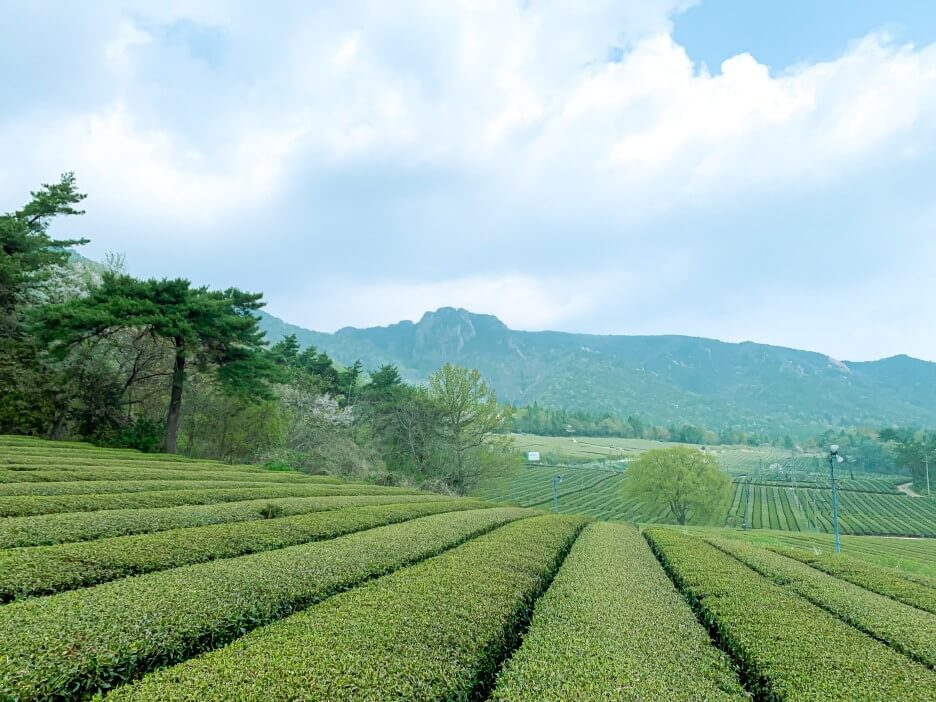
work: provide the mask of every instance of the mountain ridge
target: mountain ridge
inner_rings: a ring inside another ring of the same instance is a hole
[[[345,365],[359,359],[369,371],[385,363],[395,363],[406,380],[420,383],[446,361],[478,368],[503,401],[623,415],[634,413],[651,422],[662,424],[700,424],[708,427],[798,433],[836,426],[936,425],[936,364],[902,354],[873,361],[843,361],[818,352],[752,342],[730,342],[684,335],[605,335],[550,331],[512,330],[494,315],[472,313],[462,308],[445,307],[424,313],[417,322],[406,320],[381,327],[344,327],[333,333],[314,332],[263,313],[260,323],[272,343],[293,332],[304,347],[311,343]]]

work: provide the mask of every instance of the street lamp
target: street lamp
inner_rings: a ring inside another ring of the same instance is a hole
[[[930,449],[926,442],[924,438],[923,447],[923,453],[925,469],[926,487],[927,492],[927,496],[931,496],[930,485],[929,462],[929,453]]]
[[[552,481],[553,500],[554,512],[558,514],[558,486],[562,481],[562,475],[554,475]]]
[[[835,444],[830,445],[829,461],[832,497],[833,517],[835,552],[837,554],[841,553],[841,548],[839,532],[839,520],[837,495],[835,482],[834,467],[835,463],[841,463],[845,460],[839,453],[839,446]]]

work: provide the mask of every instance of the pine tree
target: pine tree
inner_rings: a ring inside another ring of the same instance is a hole
[[[270,396],[266,382],[279,376],[277,369],[265,347],[257,318],[251,313],[263,307],[260,294],[247,293],[233,288],[223,291],[213,291],[203,287],[194,287],[186,279],[138,280],[126,275],[106,273],[101,284],[85,297],[65,303],[42,308],[37,316],[37,334],[62,358],[78,344],[111,335],[120,330],[133,329],[167,341],[173,358],[163,451],[175,454],[182,409],[186,372],[190,365],[213,372],[225,392],[251,399],[264,399]]]

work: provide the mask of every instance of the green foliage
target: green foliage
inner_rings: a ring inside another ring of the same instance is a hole
[[[186,401],[181,420],[179,450],[191,456],[205,456],[232,462],[260,462],[281,442],[288,425],[277,399],[256,399],[249,401],[226,393],[210,374],[195,373],[186,385]]]
[[[607,435],[629,436],[624,419],[637,414],[646,428],[644,438],[669,438],[652,434],[653,427],[704,427],[718,435],[718,443],[755,443],[791,436],[797,443],[830,427],[886,426],[895,423],[936,427],[936,397],[927,389],[936,384],[936,365],[902,356],[873,362],[835,364],[824,354],[753,343],[724,343],[716,340],[675,336],[618,336],[510,330],[495,317],[447,308],[426,313],[421,320],[368,329],[346,328],[335,334],[321,334],[293,327],[286,330],[281,321],[265,316],[263,323],[274,340],[285,331],[328,352],[339,364],[361,359],[367,369],[389,362],[395,364],[409,381],[423,381],[437,370],[439,359],[478,369],[497,392],[501,402],[531,404],[601,417],[586,433],[603,435],[602,420],[608,416],[621,432]]]
[[[19,465],[6,467],[0,464],[0,494],[4,494],[6,486],[15,487],[17,483],[47,483],[46,487],[20,485],[28,494],[64,494],[70,492],[117,492],[152,489],[158,489],[156,484],[168,482],[175,484],[193,481],[288,483],[337,483],[340,479],[324,476],[306,476],[293,471],[285,472],[279,471],[272,475],[254,470],[227,469],[217,464],[212,466],[213,470],[167,470],[156,468],[105,466],[92,466],[82,467],[78,470],[44,466],[40,469],[25,470]],[[97,483],[83,487],[82,483]],[[128,481],[119,484],[113,481]],[[44,488],[50,492],[41,492]]]
[[[279,341],[270,348],[270,356],[277,365],[285,369],[290,377],[291,384],[307,388],[311,385],[316,391],[333,396],[339,396],[347,386],[343,385],[341,375],[332,360],[327,354],[320,352],[312,344],[303,349],[294,335],[289,335]]]
[[[840,514],[840,532],[844,534],[867,535],[891,535],[925,537],[936,537],[936,500],[910,497],[893,493],[893,480],[876,478],[857,478],[837,480]],[[727,525],[740,526],[744,521],[744,512],[748,511],[748,523],[753,528],[832,532],[832,514],[831,491],[826,480],[803,484],[791,489],[789,481],[778,481],[771,484],[765,484],[738,482],[734,484],[734,495],[728,511]]]
[[[32,200],[18,211],[0,215],[0,389],[0,432],[39,433],[46,431],[55,416],[55,399],[62,378],[42,360],[40,347],[23,324],[23,315],[29,308],[56,297],[60,290],[68,287],[61,274],[69,260],[68,247],[84,244],[87,240],[54,240],[48,234],[49,223],[56,217],[82,214],[75,207],[85,196],[77,191],[73,174],[65,173],[58,183],[44,185],[32,194]]]
[[[128,426],[121,427],[115,436],[111,439],[103,442],[105,446],[117,448],[129,448],[148,453],[157,451],[163,443],[165,428],[161,422],[143,416],[135,418]]]
[[[10,316],[17,305],[21,304],[30,287],[34,287],[47,280],[53,267],[64,265],[68,260],[68,248],[86,243],[86,239],[66,240],[53,240],[47,232],[50,221],[55,217],[80,215],[84,213],[74,207],[87,196],[77,191],[74,174],[67,173],[62,175],[58,183],[42,185],[40,189],[31,193],[32,200],[18,211],[0,215],[0,323],[0,328],[9,326]]]
[[[624,489],[627,495],[639,500],[652,507],[666,506],[677,523],[686,524],[691,518],[694,523],[703,523],[715,515],[719,515],[730,492],[730,481],[712,456],[693,448],[678,446],[674,448],[649,450],[628,464]]]
[[[185,279],[139,281],[125,274],[104,273],[101,285],[94,288],[87,296],[42,308],[36,314],[36,335],[62,359],[79,346],[126,330],[166,342],[166,352],[173,360],[164,448],[169,453],[175,452],[181,414],[183,390],[188,365],[191,361],[200,369],[213,369],[219,383],[226,393],[244,398],[262,398],[270,396],[266,382],[278,376],[272,362],[263,350],[263,336],[252,313],[262,306],[261,295],[243,292],[234,288],[220,292],[194,287]]]
[[[650,441],[589,438],[572,441],[524,435],[515,437],[516,449],[548,451],[577,451],[576,458],[614,459],[562,465],[538,464],[490,473],[471,489],[470,494],[486,500],[516,504],[527,507],[552,508],[552,477],[562,475],[558,504],[561,513],[586,515],[596,519],[628,521],[638,523],[674,523],[668,503],[651,504],[627,489],[628,476],[624,458],[659,445]],[[797,455],[796,488],[791,488],[790,473],[773,469],[776,452],[764,448],[764,466],[758,479],[745,478],[758,470],[758,455],[739,449],[718,447],[718,459],[722,468],[735,476],[730,497],[712,515],[710,523],[739,528],[747,521],[750,535],[762,533],[762,529],[785,530],[791,539],[795,533],[810,539],[832,531],[831,494],[827,473],[811,473],[810,462],[824,468],[814,457]],[[840,513],[840,531],[844,534],[920,536],[936,536],[936,501],[909,497],[895,493],[895,485],[905,480],[902,476],[856,473],[854,478],[837,479]]]
[[[881,439],[890,442],[897,465],[911,472],[914,489],[923,494],[928,496],[927,490],[931,491],[936,481],[936,432],[930,431],[916,431],[904,428],[890,428],[881,431]],[[930,462],[934,464],[930,472],[930,479],[927,481],[927,469]]]
[[[269,502],[261,508],[260,513],[261,517],[265,519],[274,519],[282,516],[282,508],[274,503],[269,503]]]
[[[286,485],[313,485],[325,487],[332,484],[314,478],[304,482],[299,482],[291,475],[274,475],[265,480],[252,474],[248,478],[240,480],[227,480],[227,475],[220,479],[186,480],[143,480],[139,481],[125,480],[70,480],[63,482],[0,482],[0,496],[26,495],[31,496],[103,495],[107,494],[170,491],[182,489],[193,490],[214,488],[231,489]],[[335,492],[339,493],[348,486],[334,484]]]
[[[505,526],[445,554],[343,594],[247,636],[224,649],[153,674],[112,694],[114,700],[176,700],[198,698],[219,700],[318,699],[331,701],[391,699],[422,700],[464,700],[481,698],[481,693],[494,676],[500,659],[516,641],[518,624],[526,619],[533,602],[545,588],[582,525],[573,518],[540,517]]]
[[[24,434],[38,434],[46,431],[55,414],[55,393],[58,381],[55,373],[40,361],[40,349],[31,339],[0,333],[0,388],[4,388],[0,395],[0,432]]]
[[[537,603],[530,628],[520,648],[505,665],[491,698],[495,702],[538,702],[575,700],[612,701],[673,700],[746,700],[727,657],[710,645],[709,637],[670,582],[636,529],[627,525],[590,524],[576,542],[549,590]]]
[[[719,643],[739,665],[747,687],[757,699],[811,702],[818,699],[855,700],[932,700],[936,684],[936,672],[914,662],[880,642],[862,633],[831,614],[786,589],[775,584],[733,558],[700,539],[671,530],[656,529],[646,532],[650,543],[672,578]]]
[[[490,449],[493,436],[508,425],[509,418],[498,402],[495,395],[477,370],[452,365],[447,363],[428,379],[428,398],[438,410],[437,433],[443,453],[451,457],[451,468],[446,480],[457,491],[461,492],[477,480],[481,472],[478,460],[472,454]]]
[[[784,556],[800,561],[813,568],[871,591],[936,615],[936,582],[923,576],[902,573],[869,564],[846,555],[822,554],[798,548],[777,546],[771,548]]]
[[[484,507],[483,503],[467,501],[440,501],[357,507],[277,518],[264,513],[268,508],[278,509],[269,503],[261,510],[264,520],[257,522],[238,522],[103,539],[91,542],[41,546],[13,551],[0,551],[0,602],[75,589],[139,574],[224,558],[230,558],[335,537],[340,535],[438,513]]]
[[[248,500],[226,503],[202,505],[183,505],[175,507],[106,510],[90,512],[61,513],[26,517],[11,517],[0,520],[0,549],[79,542],[143,533],[155,533],[169,530],[261,519],[267,507],[272,506],[282,516],[370,505],[433,502],[451,499],[443,496],[427,494],[411,495],[380,495],[279,498],[274,500]]]
[[[32,496],[0,496],[0,517],[33,515],[118,509],[150,508],[196,504],[210,504],[245,500],[311,496],[386,494],[409,494],[416,491],[402,488],[362,485],[265,485],[256,487],[240,488],[232,487],[151,491],[133,493],[44,495]]]
[[[708,542],[747,565],[776,584],[792,591],[851,625],[929,667],[936,668],[936,617],[816,570],[800,562],[743,542],[709,538]]]
[[[366,386],[362,389],[359,402],[355,409],[355,427],[359,441],[372,446],[380,454],[392,475],[402,476],[416,484],[420,484],[437,476],[445,467],[441,459],[437,439],[438,412],[425,389],[401,384],[393,384],[382,386]]]
[[[224,645],[253,628],[267,624],[366,580],[432,556],[505,523],[529,516],[527,511],[516,509],[489,509],[431,516],[316,543],[153,573],[85,589],[0,606],[0,699],[32,700],[75,699],[128,680],[144,672]]]

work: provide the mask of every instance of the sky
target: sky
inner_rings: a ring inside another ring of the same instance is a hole
[[[187,277],[200,284],[264,292],[269,313],[316,330],[388,324],[446,305],[497,315],[512,328],[623,334],[683,334],[806,348],[853,361],[905,353],[936,361],[936,8],[930,0],[763,0],[569,0],[344,0],[337,2],[188,0],[91,2],[0,0],[0,212],[17,209],[38,185],[73,170],[87,197],[84,216],[54,225],[53,234],[88,236],[87,257],[125,253],[129,272],[142,277]]]

